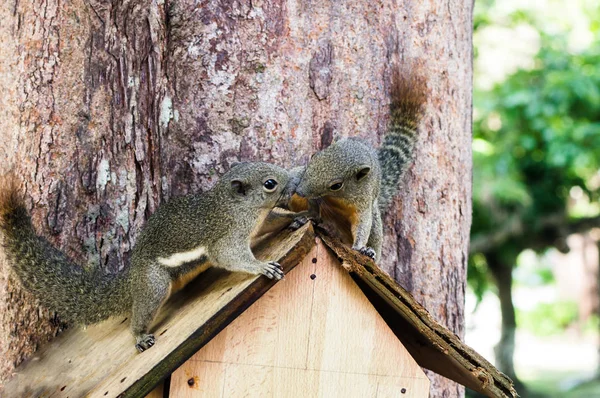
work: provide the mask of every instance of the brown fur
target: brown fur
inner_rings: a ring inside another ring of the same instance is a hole
[[[169,295],[174,293],[186,286],[190,282],[213,265],[209,262],[206,261],[199,266],[194,268],[189,272],[185,274],[178,277],[171,282],[171,289]]]
[[[418,68],[405,66],[394,70],[390,92],[390,122],[388,130],[378,151],[378,156],[382,172],[382,183],[378,203],[381,213],[385,212],[391,203],[392,199],[399,191],[403,177],[407,171],[413,159],[419,132],[419,126],[424,116],[429,93],[426,79],[418,73]]]
[[[354,230],[359,221],[357,207],[342,198],[327,196],[320,200],[319,212],[323,223],[331,225],[335,231],[335,233],[340,240],[351,245],[354,240]],[[288,207],[294,212],[300,212],[308,210],[309,204],[307,199],[294,194],[291,198]]]
[[[12,173],[10,173],[0,177],[0,222],[3,228],[11,227],[11,219],[14,223],[14,216],[19,214],[26,210],[24,199],[20,192],[19,186],[20,184],[18,178]]]
[[[299,212],[308,210],[309,207],[308,200],[296,194],[294,194],[291,198],[288,204],[289,209],[294,212]]]
[[[334,197],[324,197],[321,206],[321,214],[324,222],[334,225],[342,242],[349,244],[353,243],[355,239],[356,229],[360,221],[359,214],[356,206],[342,198]]]
[[[423,117],[428,96],[427,82],[423,77],[407,68],[395,69],[393,73],[390,94],[391,100],[390,107],[392,122],[404,122],[414,129],[416,134],[416,128]]]

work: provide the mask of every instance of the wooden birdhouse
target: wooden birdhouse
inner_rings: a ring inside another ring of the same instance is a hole
[[[286,272],[285,279],[277,283],[262,277],[212,270],[178,294],[165,305],[154,327],[158,344],[140,355],[135,349],[125,319],[114,319],[84,330],[71,330],[61,336],[20,367],[3,392],[10,397],[143,397],[167,377],[170,381],[159,396],[180,397],[328,397],[429,397],[429,381],[420,367],[425,367],[490,397],[517,397],[511,381],[449,331],[434,321],[412,297],[372,263],[321,231],[316,234],[310,225],[298,231],[282,233],[255,248],[258,257],[279,259]]]
[[[274,286],[175,372],[171,379],[171,390],[175,396],[206,397],[401,397],[428,397],[429,381],[421,369],[350,276],[320,244],[296,267],[287,274],[284,281]]]

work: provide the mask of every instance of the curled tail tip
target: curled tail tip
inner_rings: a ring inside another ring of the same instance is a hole
[[[5,228],[7,227],[13,217],[26,214],[26,208],[24,199],[20,191],[20,181],[12,172],[4,175],[0,176],[0,227]]]
[[[408,122],[416,126],[420,122],[424,115],[425,107],[428,97],[428,90],[427,81],[424,76],[413,70],[406,68],[398,68],[393,71],[391,90],[390,89],[391,102],[390,106],[391,110],[392,118],[402,119],[398,121]]]

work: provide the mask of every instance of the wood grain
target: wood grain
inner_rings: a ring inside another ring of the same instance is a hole
[[[399,396],[404,388],[408,397],[428,397],[429,380],[352,279],[320,242],[299,265],[287,274],[284,282],[277,285],[257,301],[173,374],[171,386],[171,397],[367,397]],[[220,390],[213,385],[222,386]]]
[[[66,332],[18,368],[15,376],[5,387],[1,394],[11,397],[139,397],[149,393],[157,384],[200,348],[250,304],[276,283],[266,278],[239,273],[229,273],[219,270],[211,269],[169,300],[161,311],[153,329],[158,343],[151,349],[139,355],[135,349],[126,318],[113,319],[86,329],[76,329]],[[302,259],[314,243],[314,236],[311,225],[307,225],[296,232],[284,231],[257,249],[257,257],[265,259],[280,259],[286,273]]]
[[[416,378],[371,375],[359,373],[349,373],[238,364],[227,364],[220,362],[189,361],[173,375],[178,384],[172,384],[170,397],[179,398],[230,398],[247,397],[266,398],[270,397],[283,398],[361,398],[365,397],[380,398],[421,398],[428,397],[430,382],[425,376]]]

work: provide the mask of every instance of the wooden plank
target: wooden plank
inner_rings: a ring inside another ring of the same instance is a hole
[[[223,372],[223,364],[216,362],[202,362],[202,366],[186,365],[191,362],[189,361],[183,365],[172,375],[170,397],[177,398],[192,398],[199,395],[209,397],[221,397],[225,384],[225,372]],[[173,386],[181,386],[175,393]]]
[[[308,368],[332,371],[415,377],[425,377],[422,371],[352,279],[340,266],[336,258],[322,245],[318,245],[319,253],[316,272],[314,302],[311,323],[311,330]]]
[[[510,379],[498,370],[484,358],[460,340],[457,336],[435,321],[427,311],[404,289],[395,283],[393,279],[378,268],[375,263],[343,244],[324,229],[318,228],[317,233],[331,250],[335,253],[342,265],[350,274],[390,327],[420,365],[490,397],[513,398],[518,396]]]
[[[367,397],[400,395],[403,388],[413,397],[428,397],[429,381],[420,368],[351,278],[322,244],[318,244],[302,262],[287,274],[284,282],[278,284],[251,306],[172,375],[171,396],[179,397]],[[222,386],[221,392],[212,389],[212,383]],[[190,378],[199,382],[189,385]]]
[[[410,398],[421,398],[429,396],[429,380],[420,377],[416,378],[392,376],[379,376],[366,374],[264,366],[190,360],[174,373],[173,380],[177,379],[177,384],[172,384],[170,397],[183,398],[237,398],[241,397],[272,398],[362,398],[366,397],[389,398],[405,397]]]
[[[161,311],[153,329],[157,337],[157,345],[139,355],[135,349],[127,320],[123,318],[110,320],[86,329],[74,329],[64,333],[18,368],[15,377],[4,387],[3,394],[9,397],[133,397],[143,396],[207,342],[249,305],[276,283],[272,280],[240,273],[228,273],[221,270],[211,269],[167,302]],[[280,260],[286,272],[295,266],[306,254],[314,244],[314,233],[308,225],[297,231],[284,231],[256,249],[257,257]]]
[[[160,383],[144,398],[163,398],[164,396],[164,387],[165,387],[163,382]]]
[[[424,380],[420,378],[406,379],[379,376],[378,383],[377,398],[389,398],[408,397],[412,398],[421,397],[428,397],[430,394],[430,385],[429,380]],[[401,395],[397,394],[399,390]]]
[[[257,365],[275,365],[283,367],[304,367],[306,363],[307,345],[309,334],[309,323],[312,298],[312,284],[305,283],[314,271],[315,265],[312,261],[316,254],[316,249],[314,248],[300,264],[288,273],[284,280],[251,305],[248,310],[234,321],[193,357],[195,359],[215,362],[242,363]],[[298,344],[285,344],[281,342],[289,341],[291,335],[304,343]]]

